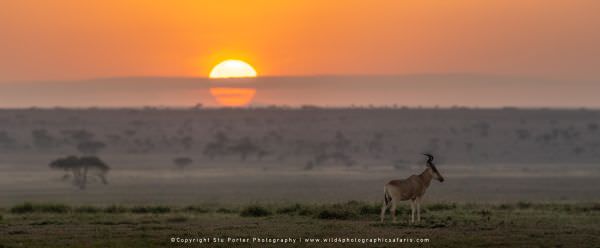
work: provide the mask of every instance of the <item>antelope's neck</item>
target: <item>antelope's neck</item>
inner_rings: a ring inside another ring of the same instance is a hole
[[[432,169],[428,167],[428,168],[425,169],[419,176],[423,182],[425,187],[427,187],[429,186],[431,181],[433,177]]]

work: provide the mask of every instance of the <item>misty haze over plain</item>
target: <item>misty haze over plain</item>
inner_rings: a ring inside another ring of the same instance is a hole
[[[391,179],[418,173],[424,169],[422,152],[435,153],[438,166],[447,180],[442,187],[434,187],[428,195],[432,201],[447,201],[588,200],[597,198],[600,154],[600,110],[477,109],[459,108],[450,109],[368,108],[320,109],[311,106],[297,109],[266,108],[246,109],[156,109],[0,109],[0,184],[3,196],[0,205],[8,205],[27,200],[98,204],[114,203],[133,204],[191,204],[195,202],[296,201],[336,201],[357,200],[380,201],[382,183]],[[66,173],[47,166],[55,158],[81,154],[79,145],[91,142],[101,142],[105,146],[96,153],[111,166],[107,186],[90,179],[90,184],[83,192],[60,178]],[[183,168],[176,167],[173,160],[181,157],[191,159],[192,163]]]
[[[461,106],[476,107],[515,107],[596,108],[600,107],[600,99],[597,94],[600,90],[600,85],[594,80],[573,80],[547,79],[530,77],[459,74],[425,74],[421,75],[379,76],[308,76],[286,77],[263,77],[239,80],[218,80],[203,78],[165,77],[151,77],[109,78],[73,81],[0,82],[0,107],[7,108],[40,107],[138,107],[149,106],[190,107],[199,103],[205,106],[219,106],[209,92],[209,88],[226,86],[256,88],[257,94],[251,105],[258,106],[293,106],[310,105],[336,107],[345,106],[417,106],[432,107],[436,106],[443,107]]]

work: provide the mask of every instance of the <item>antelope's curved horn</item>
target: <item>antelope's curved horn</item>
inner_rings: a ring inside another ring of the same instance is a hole
[[[427,162],[430,163],[432,162],[434,158],[433,155],[432,155],[428,153],[424,153],[422,154],[428,157],[428,158]]]

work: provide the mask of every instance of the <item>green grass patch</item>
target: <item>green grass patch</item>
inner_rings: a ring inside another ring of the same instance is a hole
[[[528,202],[525,202],[521,201],[517,203],[517,207],[520,209],[530,209],[528,208],[532,207],[532,203]]]
[[[167,218],[167,220],[165,221],[172,223],[182,223],[188,221],[189,218],[185,216],[175,216],[173,217]]]
[[[352,202],[317,204],[313,203],[230,205],[207,205],[180,207],[148,206],[126,207],[115,205],[103,208],[91,206],[67,206],[68,214],[56,214],[57,209],[65,209],[64,205],[58,204],[21,204],[7,209],[1,216],[0,244],[10,247],[43,247],[47,246],[68,247],[87,244],[91,247],[163,247],[169,244],[164,236],[186,236],[198,233],[210,236],[244,237],[258,233],[267,236],[296,236],[300,234],[308,237],[360,235],[364,237],[397,237],[399,233],[411,236],[423,236],[433,240],[426,246],[441,247],[537,247],[541,245],[551,247],[569,247],[573,245],[593,247],[598,243],[600,215],[600,203],[556,203],[534,202],[525,208],[520,208],[518,202],[504,204],[481,203],[439,204],[424,204],[422,209],[429,209],[427,213],[421,213],[421,223],[409,224],[410,206],[406,201],[397,206],[398,223],[392,223],[389,212],[383,224],[379,222],[380,204],[373,202]],[[210,213],[224,212],[229,215],[203,214],[207,209]],[[358,244],[342,244],[348,247],[365,246]],[[160,213],[146,215],[134,213]],[[227,247],[232,245],[225,244],[217,247]]]
[[[211,209],[207,207],[200,206],[196,206],[190,205],[192,206],[188,206],[184,208],[183,207],[183,211],[187,212],[200,213],[206,213],[211,212]]]
[[[217,213],[225,214],[229,214],[238,213],[238,210],[230,208],[221,207],[216,210]]]
[[[511,210],[515,209],[515,206],[511,204],[505,203],[501,203],[503,204],[497,205],[494,207],[496,210]]]
[[[117,205],[111,205],[105,208],[104,207],[104,212],[107,213],[115,214],[116,213],[124,213],[128,211],[128,209],[126,207]]]
[[[265,207],[258,205],[251,205],[242,209],[241,213],[240,211],[240,216],[247,217],[261,217],[268,216],[273,214],[271,210]]]
[[[382,205],[371,204],[367,204],[362,206],[359,209],[359,214],[364,216],[365,215],[379,215],[381,212]]]
[[[35,204],[28,202],[21,204],[15,206],[10,209],[10,212],[14,214],[22,214],[38,212],[41,213],[65,213],[70,212],[71,209],[72,208],[64,204],[42,203]]]
[[[275,212],[278,214],[289,215],[294,215],[305,216],[314,215],[316,211],[315,211],[314,207],[307,205],[300,204],[296,203],[297,204],[294,204],[277,208]]]
[[[132,207],[130,210],[131,213],[139,213],[137,214],[149,213],[158,214],[167,213],[171,211],[171,208],[166,206],[134,206],[136,207]]]
[[[457,205],[454,203],[432,203],[434,204],[430,204],[426,205],[426,209],[430,211],[439,211],[452,210],[457,209]]]
[[[303,208],[303,206],[297,203],[295,204],[278,208],[276,211],[277,214],[287,214],[291,215],[295,214]]]
[[[97,213],[102,212],[102,209],[97,207],[91,206],[80,206],[73,209],[73,211],[77,213]]]
[[[335,208],[331,209],[325,209],[320,211],[317,216],[318,219],[331,219],[344,220],[353,219],[357,217],[356,213],[347,209],[340,209]]]

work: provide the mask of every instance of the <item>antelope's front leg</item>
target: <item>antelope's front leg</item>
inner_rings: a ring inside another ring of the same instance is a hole
[[[414,216],[415,218],[414,214],[415,216],[415,201],[411,199],[410,201],[412,202],[410,202],[411,206],[411,218],[409,222],[412,224],[412,222],[413,224],[415,220]]]
[[[417,216],[417,223],[420,223],[421,222],[420,211],[420,205],[421,199],[420,197],[416,199]]]
[[[392,205],[390,211],[392,215],[393,219],[393,223],[397,223],[396,214],[396,203],[393,199],[392,201]]]

